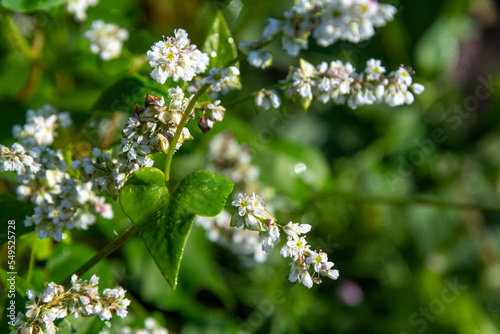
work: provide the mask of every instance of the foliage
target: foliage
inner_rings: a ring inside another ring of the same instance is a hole
[[[427,89],[411,104],[392,108],[382,105],[368,105],[352,110],[347,106],[304,99],[294,102],[283,99],[281,108],[255,112],[254,94],[264,86],[279,90],[275,82],[286,79],[291,65],[297,68],[307,64],[281,50],[280,42],[265,46],[273,55],[273,65],[265,71],[253,67],[242,57],[237,65],[241,74],[241,89],[220,98],[226,116],[205,135],[192,120],[186,124],[194,140],[184,142],[174,155],[168,189],[164,180],[165,154],[154,153],[154,166],[133,173],[123,187],[118,201],[105,197],[115,213],[111,221],[100,217],[86,230],[68,230],[61,242],[40,238],[22,222],[33,206],[16,198],[14,172],[1,172],[0,209],[3,221],[0,240],[2,259],[8,258],[6,221],[16,220],[16,310],[23,313],[27,288],[42,292],[44,282],[61,282],[133,224],[140,232],[81,277],[88,280],[94,272],[103,286],[121,285],[133,298],[127,319],[112,319],[112,329],[121,326],[140,327],[149,316],[174,333],[415,333],[497,333],[500,326],[498,295],[500,266],[499,191],[500,169],[498,108],[500,104],[497,42],[498,26],[494,1],[423,0],[395,2],[399,14],[370,40],[355,44],[339,41],[325,49],[311,39],[299,56],[312,64],[339,59],[361,69],[370,57],[380,58],[389,71],[403,63],[411,66]],[[7,148],[12,145],[11,127],[23,123],[26,110],[40,108],[45,102],[71,114],[74,124],[66,129],[58,129],[54,149],[72,147],[64,152],[64,162],[90,157],[93,146],[106,149],[120,145],[122,130],[137,104],[143,107],[146,93],[167,98],[169,87],[187,88],[187,83],[168,80],[163,86],[151,78],[146,53],[153,43],[183,27],[193,43],[211,56],[208,68],[223,66],[240,54],[235,42],[257,40],[270,17],[283,18],[284,7],[292,7],[292,1],[204,1],[145,2],[109,0],[88,8],[86,21],[76,22],[62,1],[5,1],[0,1],[0,100],[4,109],[0,140]],[[216,216],[220,211],[237,212],[229,205],[239,192],[263,192],[274,215],[283,223],[290,221],[312,225],[310,244],[329,253],[341,274],[338,281],[326,281],[311,289],[288,282],[289,268],[275,249],[266,262],[249,265],[238,255],[204,237],[207,233],[193,222],[196,216]],[[240,144],[246,144],[252,164],[260,170],[259,178],[245,185],[223,172],[210,153],[214,138],[221,133],[232,135]],[[89,50],[90,43],[84,36],[92,21],[102,18],[130,31],[120,56],[107,62]],[[69,319],[59,323],[60,332],[95,333],[106,326],[98,319]],[[0,263],[2,291],[9,291],[7,261]],[[2,294],[2,328],[6,328],[6,294]],[[209,116],[212,111],[199,105],[194,117]],[[209,91],[200,98],[200,105],[211,100]],[[80,170],[69,168],[70,176],[80,178]]]

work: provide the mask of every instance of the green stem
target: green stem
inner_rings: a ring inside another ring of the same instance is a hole
[[[190,116],[191,112],[197,101],[201,96],[212,84],[203,84],[191,99],[179,123],[173,138],[171,142],[169,148],[167,155],[165,166],[165,183],[168,189],[170,178],[170,172],[172,160],[176,145],[179,139],[183,129],[187,121]]]
[[[448,208],[465,211],[478,211],[494,213],[500,213],[500,207],[478,205],[471,203],[461,203],[442,201],[430,198],[397,198],[378,196],[369,197],[350,193],[327,193],[329,194],[318,195],[318,198],[333,198],[348,201],[365,203],[370,204],[370,203],[377,204],[385,204],[397,206],[418,205],[426,205],[444,208]]]
[[[86,272],[101,260],[106,257],[118,248],[127,240],[137,232],[139,232],[135,225],[134,225],[129,228],[116,239],[105,247],[100,251],[92,258],[83,265],[77,270],[73,273],[78,276],[80,276]],[[66,278],[62,283],[63,286],[67,286],[70,283],[72,274]]]

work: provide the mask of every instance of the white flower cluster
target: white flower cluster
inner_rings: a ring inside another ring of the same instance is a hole
[[[226,132],[215,135],[210,142],[207,154],[208,161],[207,170],[220,174],[232,179],[239,188],[246,189],[254,188],[259,174],[259,169],[255,166],[251,164],[251,157],[246,148],[241,146],[231,134]],[[227,210],[223,210],[217,217],[201,217],[197,216],[195,220],[195,225],[201,227],[206,230],[207,238],[211,241],[229,250],[240,258],[244,265],[250,266],[257,262],[262,264],[267,258],[267,254],[263,251],[257,234],[247,230],[239,229],[235,229],[230,226],[231,216]]]
[[[166,328],[162,327],[154,318],[149,317],[144,320],[144,328],[132,328],[127,326],[119,327],[116,329],[112,328],[113,330],[108,329],[104,329],[97,334],[110,334],[114,333],[119,334],[167,334],[170,332]]]
[[[63,238],[63,229],[86,229],[97,220],[94,213],[98,213],[107,220],[113,217],[111,205],[105,203],[105,198],[96,196],[91,190],[91,183],[85,183],[71,176],[63,159],[61,150],[54,150],[49,146],[53,143],[57,127],[63,128],[72,125],[68,113],[58,113],[53,107],[46,105],[38,110],[28,110],[26,115],[27,121],[23,127],[16,125],[13,129],[13,136],[21,141],[13,144],[11,148],[1,146],[0,171],[15,171],[18,175],[18,187],[15,193],[23,200],[29,200],[36,205],[33,216],[27,216],[24,222],[26,226],[35,226],[35,230],[40,238],[53,237],[57,242]]]
[[[98,0],[67,0],[67,6],[66,8],[69,13],[74,14],[74,16],[75,20],[81,22],[86,20],[87,16],[86,11],[88,7],[98,5],[96,4],[100,1]]]
[[[190,43],[187,32],[181,28],[174,31],[175,37],[169,37],[166,39],[156,42],[147,53],[149,57],[149,65],[155,69],[149,75],[159,83],[164,84],[166,80],[171,76],[176,83],[180,79],[187,81],[191,81],[195,75],[205,72],[209,63],[209,58],[207,54],[197,50],[196,45]]]
[[[319,45],[326,47],[340,40],[356,43],[371,38],[375,33],[375,28],[382,27],[392,20],[397,10],[394,6],[386,4],[379,4],[377,0],[298,0],[290,11],[285,12],[285,21],[269,19],[269,25],[265,28],[261,39],[262,43],[268,42],[281,35],[283,49],[292,56],[297,56],[301,49],[308,49],[308,39],[311,33]]]
[[[235,184],[239,185],[243,188],[247,188],[252,183],[257,181],[260,173],[259,168],[251,163],[251,156],[247,147],[240,145],[231,133],[227,132],[223,132],[216,135],[211,139],[207,154],[208,162],[207,169],[222,175],[231,179]]]
[[[239,257],[244,266],[251,266],[255,263],[261,263],[267,260],[267,253],[262,250],[258,235],[250,231],[241,229],[235,229],[231,227],[231,215],[225,208],[220,214],[215,217],[205,217],[197,216],[195,220],[195,226],[201,227],[206,231],[206,235],[209,240],[230,251],[234,254]]]
[[[93,191],[99,194],[103,193],[108,194],[111,198],[116,199],[120,190],[123,186],[127,178],[127,173],[125,172],[124,163],[118,159],[112,157],[112,152],[109,150],[102,150],[94,147],[91,153],[92,157],[83,158],[82,161],[75,160],[71,162],[71,167],[75,170],[79,170],[83,180],[91,183]]]
[[[314,98],[326,103],[331,99],[338,104],[347,103],[350,108],[355,109],[360,106],[384,102],[393,107],[405,104],[411,104],[414,100],[414,94],[421,94],[424,90],[424,85],[412,82],[412,70],[401,66],[398,70],[387,73],[380,60],[371,59],[367,61],[365,71],[358,73],[349,62],[333,61],[329,64],[324,61],[316,67],[301,58],[299,69],[291,67],[287,77],[283,82],[286,96],[300,103],[306,110]]]
[[[82,316],[97,316],[103,321],[109,320],[113,315],[117,315],[122,318],[127,317],[127,308],[130,302],[125,296],[125,291],[120,286],[113,289],[105,289],[101,295],[99,295],[98,282],[99,278],[93,275],[89,281],[83,281],[74,274],[71,279],[72,287],[65,291],[64,287],[56,284],[52,282],[45,285],[44,291],[36,296],[33,290],[27,290],[28,300],[25,314],[18,312],[15,323],[16,329],[11,334],[41,333],[50,334],[55,334],[58,330],[54,323],[55,320],[64,318],[69,314],[73,314],[75,318]]]
[[[281,103],[281,99],[280,98],[275,90],[261,89],[261,90],[254,94],[254,101],[257,108],[261,108],[267,110],[271,108],[272,108],[276,109],[280,107]]]
[[[57,135],[55,131],[57,127],[66,128],[70,127],[72,123],[70,116],[68,112],[62,112],[58,113],[56,109],[50,105],[46,104],[41,108],[36,110],[29,109],[26,114],[26,122],[24,126],[15,125],[12,130],[13,135],[16,139],[25,140],[32,138],[34,141],[34,145],[52,145],[55,136]]]
[[[166,154],[185,110],[190,100],[185,97],[181,88],[177,87],[168,89],[169,104],[166,104],[164,98],[147,94],[145,102],[145,109],[135,104],[133,115],[128,121],[122,132],[121,141],[118,151],[118,159],[113,159],[110,151],[103,151],[96,149],[92,150],[93,158],[85,158],[81,161],[72,161],[71,167],[82,172],[82,178],[92,182],[94,191],[106,193],[113,198],[117,197],[119,191],[131,173],[145,167],[151,167],[154,163],[150,155],[159,152]],[[193,139],[188,129],[184,127],[175,149],[179,149],[184,140]]]
[[[86,39],[87,39],[91,42],[90,47],[91,52],[95,54],[99,54],[100,58],[105,61],[119,57],[122,50],[123,42],[128,39],[129,35],[127,30],[118,26],[118,25],[111,23],[106,23],[102,20],[94,20],[92,24],[91,30],[86,31],[84,35]]]
[[[238,210],[233,216],[231,225],[254,231],[258,231],[262,248],[265,252],[269,253],[275,245],[279,244],[281,240],[280,235],[280,230],[286,234],[287,242],[281,249],[280,253],[285,258],[289,257],[292,258],[291,268],[289,279],[292,282],[298,281],[310,289],[314,283],[321,284],[321,275],[336,280],[339,276],[338,270],[331,269],[334,264],[328,261],[327,254],[320,250],[319,252],[311,250],[305,238],[305,234],[311,230],[310,224],[298,224],[290,222],[284,226],[278,225],[275,219],[258,197],[254,193],[250,196],[240,193],[237,200],[232,203]],[[311,276],[310,270],[311,266],[313,269]]]

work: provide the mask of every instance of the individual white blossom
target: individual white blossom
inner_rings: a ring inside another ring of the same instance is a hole
[[[297,0],[292,8],[284,13],[285,20],[269,19],[269,24],[264,30],[261,38],[260,45],[271,41],[281,34],[281,40],[283,48],[289,55],[296,56],[303,49],[308,49],[308,39],[311,34],[320,46],[326,47],[339,40],[357,43],[370,38],[375,34],[375,28],[384,26],[393,19],[397,9],[393,5],[381,4],[376,0]]]
[[[209,62],[209,58],[207,54],[197,50],[196,45],[190,43],[187,32],[181,28],[174,31],[174,37],[169,37],[163,40],[156,42],[147,53],[149,57],[149,65],[155,69],[149,75],[159,83],[164,84],[166,80],[171,76],[176,83],[180,79],[187,81],[191,81],[195,75],[200,74],[206,71]]]
[[[227,67],[221,68],[213,68],[209,71],[209,75],[204,79],[204,83],[211,84],[213,91],[218,92],[222,90],[225,84],[235,86],[239,86],[239,77],[240,73],[238,68],[234,66]]]
[[[102,20],[96,20],[92,22],[91,30],[85,32],[85,38],[91,42],[90,47],[91,52],[99,55],[101,59],[106,61],[120,56],[122,50],[123,42],[128,39],[129,35],[127,30],[118,26],[118,25],[111,23],[106,23]]]
[[[98,0],[67,0],[67,6],[66,8],[69,13],[74,14],[74,16],[75,20],[81,22],[86,20],[87,16],[86,12],[88,7],[98,5],[96,4],[100,1]]]
[[[256,93],[254,99],[255,105],[259,108],[261,108],[267,110],[271,108],[275,109],[279,108],[281,104],[281,100],[276,91],[274,90],[261,89],[261,90]]]
[[[270,66],[272,63],[273,58],[271,53],[269,51],[263,50],[254,50],[249,53],[248,57],[248,61],[252,66],[257,68],[264,69]]]
[[[301,58],[300,68],[291,68],[284,83],[285,96],[301,103],[306,110],[314,98],[326,104],[331,100],[338,104],[346,104],[353,109],[363,105],[386,103],[392,107],[404,104],[411,104],[414,100],[414,94],[419,94],[423,92],[424,86],[420,84],[412,84],[412,70],[401,66],[398,70],[387,73],[380,60],[371,59],[367,61],[365,70],[358,73],[350,63],[343,63],[339,61],[333,61],[329,64],[324,62],[315,67]]]
[[[269,67],[272,63],[273,58],[271,53],[269,51],[261,49],[261,45],[253,42],[249,43],[244,42],[240,42],[239,46],[241,51],[248,54],[247,60],[251,66],[262,69]]]
[[[35,297],[35,293],[32,289],[27,291],[28,300],[25,313],[18,312],[15,322],[15,330],[10,334],[42,333],[51,333],[55,334],[58,330],[54,323],[55,320],[64,318],[71,313],[76,317],[83,316],[98,316],[102,321],[109,320],[113,315],[117,315],[123,318],[127,316],[127,308],[130,302],[125,296],[126,291],[119,287],[112,289],[105,289],[102,295],[99,294],[98,283],[99,278],[95,275],[88,281],[84,281],[73,275],[71,279],[72,287],[66,291],[63,286],[52,283],[45,283],[45,289]]]

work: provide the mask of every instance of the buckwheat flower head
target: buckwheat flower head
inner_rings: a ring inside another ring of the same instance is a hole
[[[86,11],[88,7],[98,5],[96,4],[100,1],[98,0],[67,0],[67,6],[66,8],[69,13],[74,14],[74,16],[75,20],[81,22],[86,20],[87,16]]]
[[[124,318],[127,314],[126,308],[131,303],[125,296],[125,291],[120,286],[113,289],[105,289],[102,296],[99,294],[98,283],[98,278],[94,274],[89,281],[84,281],[73,275],[71,279],[72,287],[66,291],[63,286],[52,283],[45,283],[45,289],[37,297],[32,289],[27,291],[28,299],[25,313],[18,312],[15,322],[15,330],[10,334],[41,333],[56,333],[58,330],[54,323],[55,320],[65,318],[68,314],[72,314],[76,317],[83,316],[96,316],[103,320],[109,320],[114,314]]]
[[[68,172],[68,167],[63,158],[61,150],[55,150],[50,147],[56,136],[55,129],[69,127],[72,123],[68,113],[58,113],[52,106],[46,105],[37,110],[28,110],[26,114],[26,124],[14,126],[13,135],[22,142],[13,144],[11,148],[1,146],[0,171],[16,171],[18,186],[16,193],[21,200],[30,201],[36,205],[33,214],[25,217],[24,226],[33,226],[39,238],[52,238],[57,241],[63,238],[65,229],[86,229],[96,221],[95,213],[101,213],[104,218],[111,218],[113,215],[111,207],[102,197],[98,197],[91,189],[91,184],[73,178]]]
[[[128,120],[122,132],[119,146],[114,157],[111,151],[104,151],[97,148],[92,149],[92,157],[85,158],[81,161],[73,161],[71,165],[73,169],[80,170],[83,181],[92,182],[92,190],[97,193],[105,193],[116,199],[120,190],[133,172],[153,165],[152,154],[160,152],[167,154],[170,145],[185,110],[191,98],[187,98],[181,88],[177,87],[168,89],[168,99],[147,94],[145,101],[145,109],[135,104],[133,114]],[[185,140],[193,139],[188,128],[184,128],[176,145],[175,150],[179,149]],[[102,215],[109,212],[106,208],[97,208]]]
[[[191,81],[195,75],[205,72],[209,62],[209,58],[207,54],[199,51],[195,44],[189,45],[190,41],[185,30],[179,28],[173,32],[175,36],[156,42],[147,53],[149,57],[149,65],[155,69],[149,75],[159,83],[164,83],[171,76],[176,83],[180,79],[187,81]]]
[[[238,212],[234,214],[232,224],[232,226],[241,227],[255,231],[264,231],[264,220],[273,218],[265,208],[263,203],[259,202],[259,198],[254,193],[250,196],[244,195],[240,193],[237,199],[232,202],[232,205],[238,209]]]
[[[279,244],[281,240],[280,235],[282,230],[286,236],[286,242],[281,248],[280,253],[283,257],[292,259],[289,280],[293,282],[297,281],[309,288],[313,287],[313,283],[319,284],[322,282],[321,277],[325,276],[331,279],[336,280],[339,276],[338,270],[333,270],[333,262],[328,261],[328,257],[325,252],[312,250],[306,239],[305,234],[311,230],[311,225],[307,224],[298,224],[291,221],[284,226],[277,224],[276,220],[269,211],[263,208],[264,205],[257,200],[258,197],[253,192],[252,196],[243,195],[240,193],[237,200],[233,201],[232,205],[236,207],[238,212],[233,215],[231,226],[247,228],[247,230],[259,232],[260,239],[259,240],[262,245],[262,250],[269,253],[275,245]]]
[[[59,113],[53,106],[46,104],[38,109],[29,109],[26,114],[26,122],[23,126],[15,125],[12,131],[14,138],[18,139],[24,142],[29,138],[33,138],[33,145],[52,145],[54,139],[57,135],[55,131],[58,127],[65,128],[69,127],[72,123],[70,116],[67,112]]]
[[[348,62],[344,64],[340,61],[333,61],[329,64],[324,62],[315,67],[301,58],[300,68],[291,67],[288,76],[283,82],[286,96],[298,102],[306,109],[314,98],[326,104],[331,100],[338,104],[346,103],[350,108],[354,109],[364,105],[386,103],[390,106],[398,106],[404,104],[410,104],[414,102],[414,94],[420,94],[425,90],[423,85],[413,83],[412,75],[413,71],[409,68],[402,66],[397,70],[387,73],[380,60],[369,59],[363,72],[356,72],[355,68]]]
[[[119,57],[122,49],[123,43],[128,39],[129,35],[127,30],[118,26],[118,25],[111,23],[106,23],[102,20],[97,20],[92,22],[91,30],[85,32],[85,38],[91,42],[90,47],[91,52],[99,55],[101,59],[106,61],[115,58]]]
[[[14,143],[10,148],[0,145],[1,154],[0,159],[0,171],[15,171],[18,175],[22,175],[28,173],[38,173],[42,165],[36,161],[37,155],[37,151],[27,150],[19,143]]]
[[[261,43],[266,43],[281,35],[282,48],[289,54],[295,57],[303,49],[308,49],[308,38],[312,35],[320,46],[326,47],[339,40],[357,43],[370,38],[375,34],[375,28],[382,27],[392,20],[396,12],[396,7],[386,4],[381,4],[376,0],[298,0],[290,10],[284,13],[285,20],[269,19],[269,25],[264,29],[261,39]]]

